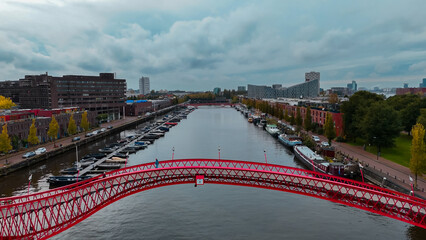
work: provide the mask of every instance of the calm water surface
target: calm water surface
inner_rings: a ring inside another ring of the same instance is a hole
[[[376,239],[426,239],[426,231],[402,222],[357,209],[319,199],[283,192],[253,188],[222,185],[206,185],[195,188],[192,184],[159,188],[135,194],[106,207],[72,228],[54,237],[54,239]],[[229,108],[216,108],[204,107],[195,111],[168,132],[165,137],[158,140],[146,149],[130,156],[129,165],[151,162],[157,158],[161,161],[171,159],[173,146],[175,150],[174,158],[217,158],[219,145],[222,159],[242,160],[264,162],[264,149],[266,150],[268,163],[297,167],[301,167],[292,153],[264,131],[251,124],[236,110]],[[47,185],[45,179],[74,161],[76,155],[69,153],[54,161],[42,164],[31,170],[38,181],[30,190],[37,191],[45,189]],[[20,194],[26,191],[26,180],[28,176],[27,170],[22,172],[19,180],[11,181],[11,175],[0,183],[3,195]],[[118,134],[96,144],[80,150],[80,154],[85,154],[117,139]],[[121,135],[132,133],[127,131]]]

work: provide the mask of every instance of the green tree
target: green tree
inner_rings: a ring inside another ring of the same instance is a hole
[[[333,118],[331,113],[327,113],[325,122],[324,127],[325,136],[327,137],[328,141],[328,142],[331,146],[331,140],[335,138],[336,137],[336,133],[334,123]]]
[[[9,137],[7,128],[7,124],[4,124],[2,129],[2,133],[0,135],[0,152],[6,153],[12,149],[11,141]]]
[[[83,128],[85,132],[89,130],[90,125],[88,121],[87,115],[87,111],[83,112],[80,127],[81,125],[82,130]]]
[[[21,145],[21,142],[18,136],[14,135],[12,135],[11,137],[10,135],[11,141],[11,142],[13,149],[18,149],[16,150],[20,149]]]
[[[290,115],[290,124],[293,125],[294,125],[296,121],[295,120],[294,112],[291,112]]]
[[[69,120],[68,128],[67,131],[68,129],[68,134],[70,135],[74,135],[77,131],[77,127],[74,119],[73,118],[73,114],[71,114]]]
[[[365,116],[368,109],[373,103],[383,101],[384,97],[381,95],[379,95],[365,91],[358,91],[350,97],[348,101],[343,102],[341,109],[342,114],[343,112],[344,132],[346,137],[351,140],[356,141],[356,137],[361,137],[365,135],[365,132],[363,132],[362,122]]]
[[[49,125],[49,129],[47,133],[50,138],[54,141],[56,140],[59,130],[59,126],[57,121],[55,117],[54,116],[53,114],[52,117],[51,121]]]
[[[300,128],[302,126],[303,122],[303,120],[301,116],[301,112],[299,107],[297,107],[296,112],[296,117],[295,121],[297,126]]]
[[[279,107],[279,118],[280,120],[284,119],[284,115],[282,107]]]
[[[403,95],[395,95],[385,100],[391,106],[398,112],[401,123],[404,131],[410,133],[412,126],[416,124],[417,119],[420,115],[420,111],[422,103],[420,96],[412,94],[407,94]]]
[[[35,126],[35,119],[32,120],[32,125],[30,127],[28,138],[28,143],[34,145],[39,143],[39,139],[36,134],[37,134],[37,128]]]
[[[426,127],[426,108],[424,108],[420,110],[420,115],[417,119],[417,123],[419,123],[423,125],[423,127]]]
[[[367,141],[373,145],[377,146],[378,154],[380,153],[382,147],[390,147],[394,145],[394,138],[400,135],[401,127],[397,112],[383,101],[374,104],[369,107],[365,116],[362,122],[362,128],[365,135]]]
[[[306,131],[310,131],[312,128],[312,122],[311,109],[309,105],[306,110],[306,114],[304,122],[304,127]]]
[[[425,130],[424,126],[418,123],[417,124],[413,126],[411,133],[413,138],[412,137],[411,153],[411,157],[409,166],[412,173],[414,174],[415,178],[414,186],[417,188],[417,181],[418,175],[422,176],[426,171],[426,147],[424,138],[425,136]]]
[[[288,122],[289,122],[290,118],[289,120],[289,113],[287,108],[285,108],[284,116],[284,120]]]

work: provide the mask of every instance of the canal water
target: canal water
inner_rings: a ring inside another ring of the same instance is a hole
[[[106,207],[82,222],[58,235],[52,239],[376,239],[426,239],[426,231],[402,222],[332,202],[291,193],[262,189],[214,184],[195,187],[191,184],[158,188],[135,194],[120,200]],[[261,162],[265,162],[264,149],[269,163],[278,164],[295,167],[302,167],[291,152],[280,144],[266,132],[250,123],[238,112],[233,108],[200,107],[168,132],[165,136],[146,149],[130,156],[128,165],[134,165],[160,160],[170,160],[174,149],[174,159],[195,158],[219,158],[219,147],[221,159],[243,160]],[[46,180],[48,176],[58,174],[59,170],[69,166],[75,161],[75,153],[68,153],[59,158],[0,179],[1,194],[5,196],[24,194],[27,190],[28,174],[32,173],[35,180],[30,189],[32,191],[40,191],[47,188]],[[79,150],[80,155],[95,151],[120,137],[116,135]],[[132,134],[132,129],[121,134],[121,136]]]

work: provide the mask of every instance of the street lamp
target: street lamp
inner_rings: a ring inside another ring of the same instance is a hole
[[[377,150],[377,161],[379,158],[379,146],[376,142],[376,137],[375,136],[373,137],[374,141],[375,146],[376,144]]]
[[[265,162],[267,165],[267,160],[266,149],[264,149]]]
[[[412,191],[411,192],[413,197],[414,195],[413,181],[413,179],[410,175],[409,177],[409,181],[410,179],[411,185],[410,183],[411,187]]]
[[[218,151],[219,161],[220,159],[220,146],[218,146]]]
[[[172,161],[174,159],[174,155],[175,147],[173,145],[172,152]]]

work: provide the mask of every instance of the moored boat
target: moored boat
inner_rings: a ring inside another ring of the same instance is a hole
[[[263,128],[265,127],[267,123],[265,119],[261,119],[258,124],[258,127]]]
[[[336,162],[332,163],[327,162],[324,158],[319,155],[306,146],[302,145],[296,145],[292,148],[294,149],[294,153],[297,159],[299,160],[311,170],[313,170],[321,173],[334,175],[339,176],[344,176],[344,164]]]
[[[120,163],[113,163],[107,162],[109,163],[102,163],[95,167],[98,169],[106,169],[110,170],[113,169],[117,169],[121,168],[121,167]]]
[[[268,124],[265,129],[268,133],[274,137],[277,137],[279,135],[280,131],[275,124]]]
[[[75,183],[78,181],[83,181],[91,178],[91,176],[78,176],[80,177],[72,176],[52,176],[48,178],[49,186],[50,189],[59,187]]]
[[[291,148],[295,146],[295,145],[299,145],[302,144],[302,139],[299,137],[294,135],[280,134],[278,137],[279,142],[281,142],[284,146],[291,147]]]
[[[67,168],[60,171],[62,175],[63,174],[77,174],[79,170],[80,171],[82,170],[81,166],[80,168],[78,168],[74,166],[74,167]]]
[[[126,158],[112,157],[109,159],[105,160],[105,163],[127,163],[127,159]]]
[[[107,147],[97,150],[102,153],[111,153],[115,151],[115,148],[110,148]]]

